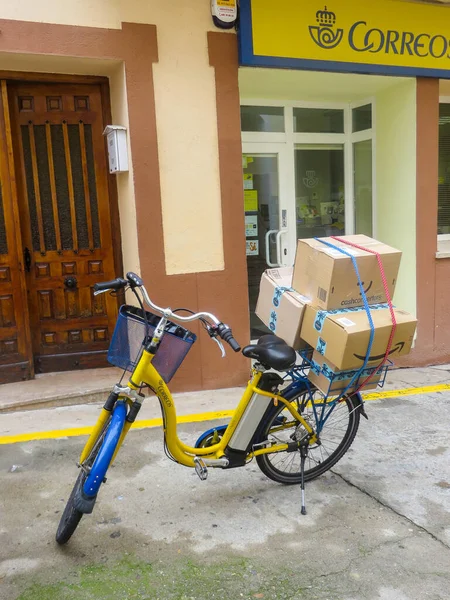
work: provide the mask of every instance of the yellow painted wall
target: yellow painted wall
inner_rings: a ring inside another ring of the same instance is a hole
[[[396,305],[416,315],[416,80],[407,79],[376,95],[376,187],[377,209],[377,238],[402,250],[403,254],[398,282],[394,300]]]
[[[74,0],[66,3],[54,0],[37,3],[31,0],[3,3],[0,7],[0,18],[119,29],[122,21],[157,24],[159,63],[154,65],[154,71],[158,140],[160,162],[166,269],[169,274],[220,270],[224,268],[214,71],[209,65],[206,32],[214,29],[211,19],[209,2],[205,0],[126,0]],[[125,267],[138,266],[135,218],[135,204],[131,170],[129,175],[118,175],[119,197]],[[113,117],[120,124],[127,125],[128,121],[123,69],[112,70],[94,60],[85,72],[110,75]],[[58,57],[37,58],[41,71],[63,72],[64,63],[58,64]],[[0,55],[0,68],[17,69],[18,60]],[[23,57],[24,70],[36,70],[34,63],[28,63]],[[80,73],[79,65],[75,65],[69,72]]]

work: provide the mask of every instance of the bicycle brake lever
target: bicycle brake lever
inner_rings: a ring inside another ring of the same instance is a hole
[[[210,338],[217,343],[221,351],[222,357],[223,359],[226,355],[226,353],[223,345],[221,341],[215,337]]]

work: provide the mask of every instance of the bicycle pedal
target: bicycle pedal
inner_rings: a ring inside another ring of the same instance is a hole
[[[208,475],[208,470],[202,458],[196,457],[194,459],[195,466],[195,470],[197,474],[201,481],[205,481],[206,480]]]

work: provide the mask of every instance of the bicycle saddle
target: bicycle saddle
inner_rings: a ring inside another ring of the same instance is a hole
[[[258,345],[249,345],[244,348],[242,352],[246,357],[255,359],[265,366],[281,371],[287,370],[295,365],[296,359],[296,353],[294,349],[286,344],[282,339],[274,335],[269,334],[261,337],[258,341]]]

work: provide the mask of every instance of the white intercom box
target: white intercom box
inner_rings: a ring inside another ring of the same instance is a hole
[[[109,160],[109,169],[110,173],[117,173],[126,172],[129,170],[128,159],[127,134],[126,127],[117,125],[107,125],[103,133],[107,138],[107,144]]]

